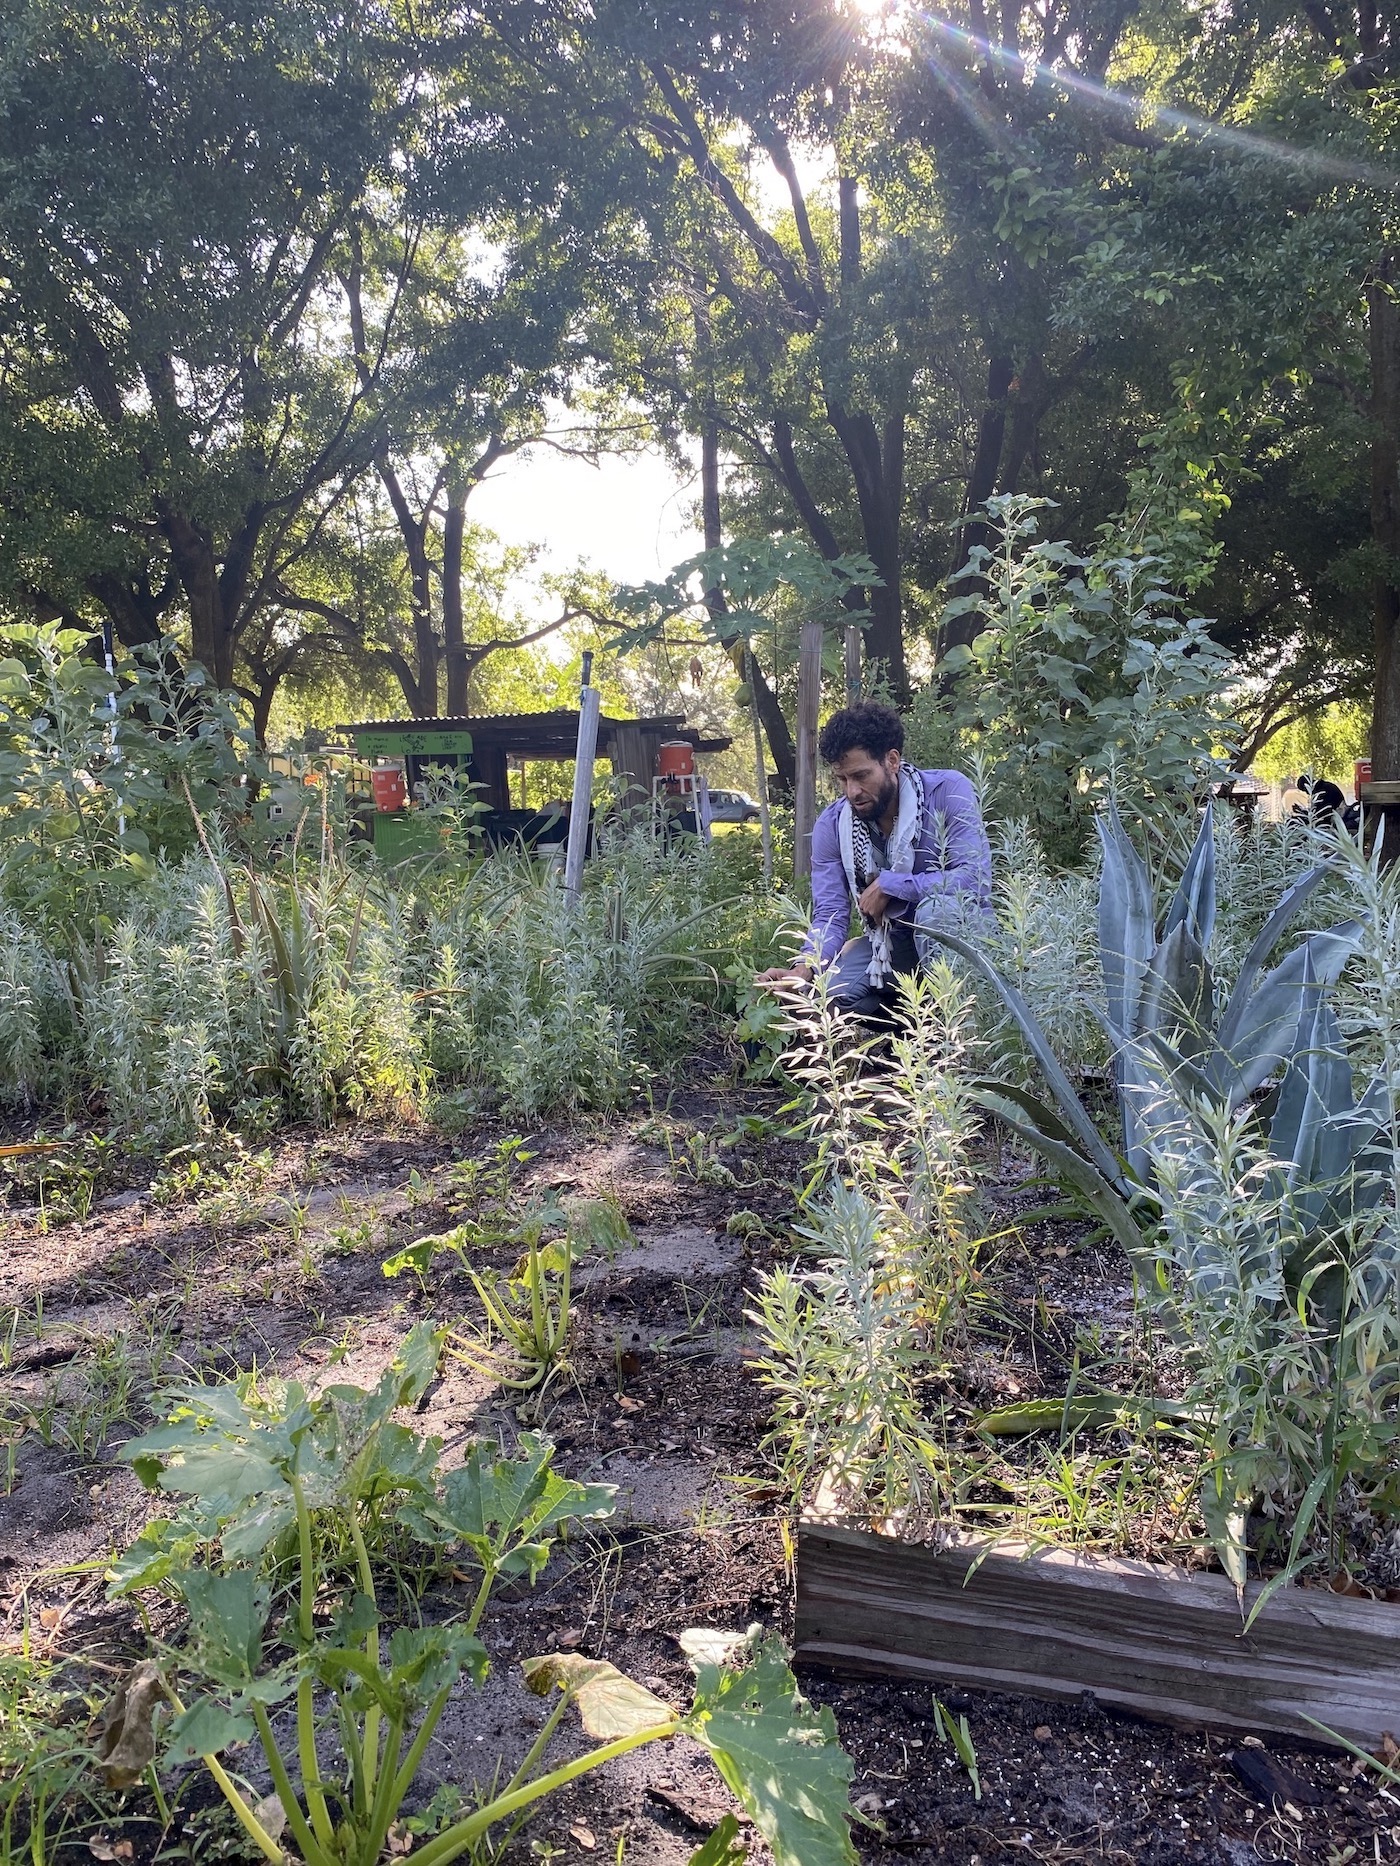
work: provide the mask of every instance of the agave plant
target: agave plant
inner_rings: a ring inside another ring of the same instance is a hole
[[[1271,971],[1264,968],[1288,927],[1330,871],[1319,864],[1289,889],[1252,944],[1222,1007],[1207,953],[1215,920],[1214,825],[1209,807],[1161,927],[1155,926],[1150,876],[1113,807],[1096,822],[1103,852],[1098,921],[1106,1009],[1099,1013],[1111,1042],[1123,1144],[1118,1152],[1104,1139],[1025,1000],[982,952],[954,933],[929,931],[984,976],[1006,1004],[1045,1080],[1049,1100],[1005,1081],[979,1080],[974,1097],[1037,1151],[1122,1243],[1140,1272],[1150,1277],[1153,1261],[1144,1232],[1155,1221],[1150,1142],[1197,1107],[1237,1109],[1282,1070],[1283,1085],[1261,1108],[1271,1154],[1286,1175],[1312,1232],[1335,1230],[1356,1163],[1380,1122],[1379,1085],[1357,1103],[1339,1029],[1324,997],[1357,947],[1361,924],[1351,920],[1307,936]]]

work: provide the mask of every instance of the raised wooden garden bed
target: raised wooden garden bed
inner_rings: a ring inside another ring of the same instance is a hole
[[[798,1534],[796,1641],[799,1660],[841,1670],[935,1679],[1046,1698],[1076,1700],[1088,1691],[1101,1703],[1155,1719],[1245,1732],[1270,1731],[1320,1737],[1308,1718],[1371,1750],[1387,1731],[1400,1733],[1400,1607],[1314,1589],[1280,1588],[1243,1637],[1235,1590],[1225,1577],[1056,1550],[1026,1551],[964,1537],[938,1550],[820,1519],[804,1522]]]

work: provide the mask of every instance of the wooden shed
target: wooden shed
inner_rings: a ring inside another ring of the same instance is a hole
[[[405,758],[411,787],[432,763],[458,769],[465,762],[471,781],[481,786],[481,800],[494,810],[509,811],[508,758],[530,762],[572,760],[576,749],[579,715],[576,709],[498,716],[363,721],[338,727],[363,758]],[[682,715],[620,720],[603,715],[599,723],[598,752],[610,762],[614,777],[649,800],[658,747],[666,740],[685,740],[701,753],[727,750],[729,738],[706,739],[685,724]]]
[[[534,823],[530,813],[513,810],[509,786],[510,759],[527,762],[572,761],[576,752],[579,718],[576,709],[500,716],[370,720],[342,725],[336,730],[352,742],[358,755],[365,760],[403,759],[411,791],[431,765],[465,771],[490,815],[483,822],[489,835],[495,824],[513,834]],[[684,740],[701,753],[727,750],[729,738],[704,738],[678,715],[635,719],[599,718],[598,755],[609,760],[623,800],[650,801],[659,748],[666,741]]]

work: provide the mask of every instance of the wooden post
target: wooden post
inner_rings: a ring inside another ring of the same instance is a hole
[[[649,804],[651,794],[650,743],[639,725],[628,723],[613,728],[609,750],[618,806],[625,810]]]
[[[851,705],[860,699],[862,683],[862,643],[860,626],[848,623],[844,631],[844,664],[846,704]]]
[[[581,893],[583,868],[591,818],[593,777],[601,702],[600,691],[585,685],[581,694],[577,748],[565,867],[565,888],[568,895],[577,901]]]
[[[797,711],[797,759],[795,877],[800,879],[811,874],[811,839],[817,813],[817,738],[821,686],[823,631],[820,622],[803,622],[800,630]]]
[[[755,781],[760,814],[763,873],[765,884],[771,886],[773,878],[773,843],[770,800],[766,772],[766,760],[763,731],[756,698],[757,663],[751,645],[745,644],[745,676],[749,689],[755,761]]]

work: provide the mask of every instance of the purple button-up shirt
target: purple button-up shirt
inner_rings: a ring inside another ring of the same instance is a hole
[[[897,924],[912,926],[917,907],[930,895],[966,895],[969,903],[987,911],[991,906],[992,871],[990,851],[973,785],[963,774],[949,770],[920,771],[905,767],[924,788],[924,822],[911,873],[881,872],[878,877],[881,888],[899,904],[890,917]],[[838,822],[841,805],[838,801],[821,813],[814,828],[812,842],[812,926],[807,951],[824,964],[836,958],[847,938],[854,906],[840,852]]]

